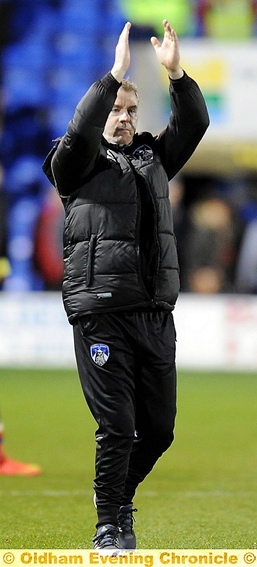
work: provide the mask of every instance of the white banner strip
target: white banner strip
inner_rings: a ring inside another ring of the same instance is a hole
[[[193,294],[181,294],[174,312],[174,316],[177,333],[177,365],[179,369],[190,369],[244,371],[257,372],[257,296],[220,295],[212,296],[204,296]],[[64,310],[60,293],[13,293],[1,292],[0,297],[0,367],[68,367],[75,368],[75,360],[73,344],[72,327],[68,322]]]

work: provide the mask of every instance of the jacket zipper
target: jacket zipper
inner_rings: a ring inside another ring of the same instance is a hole
[[[129,165],[134,175],[137,193],[138,213],[136,223],[136,245],[137,263],[139,267],[139,271],[138,273],[141,285],[144,289],[147,295],[153,304],[156,305],[155,301],[148,293],[145,287],[142,277],[141,273],[140,250],[139,241],[140,243],[140,229],[141,209],[141,205],[140,192],[138,188],[137,181],[137,175],[140,175],[136,170],[129,158],[122,149],[121,153]],[[160,259],[159,251],[158,253],[158,257],[156,261],[156,269],[153,280],[153,288],[154,296],[156,293],[156,289],[157,269],[159,265]],[[154,209],[155,217],[157,220],[157,213],[155,203],[149,185],[145,176],[141,175],[145,182],[150,194]],[[158,250],[159,250],[157,235],[157,228],[155,224],[155,239],[157,243]]]
[[[87,282],[87,286],[89,286],[91,282],[92,276],[93,258],[95,249],[96,239],[96,235],[91,235],[88,248],[88,253],[87,272],[86,276]]]
[[[148,188],[153,207],[154,211],[155,218],[154,233],[154,240],[156,243],[157,254],[156,255],[155,270],[153,278],[153,285],[154,297],[156,294],[156,289],[157,275],[159,271],[160,259],[160,247],[158,238],[157,225],[157,212],[155,200],[154,200],[151,189],[146,178],[142,175]],[[155,303],[155,300],[152,301]]]

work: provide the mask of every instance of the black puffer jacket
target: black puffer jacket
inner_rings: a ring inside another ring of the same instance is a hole
[[[106,120],[115,100],[119,84],[110,73],[94,84],[80,102],[66,134],[46,161],[43,167],[50,180],[55,184],[64,204],[66,215],[64,234],[64,270],[63,293],[64,305],[70,322],[87,313],[130,309],[151,308],[173,309],[179,290],[178,263],[167,181],[174,176],[189,158],[205,132],[209,122],[206,106],[197,84],[185,74],[182,79],[172,82],[170,89],[172,112],[169,125],[157,138],[148,133],[136,134],[132,145],[123,148],[106,142],[102,135]]]

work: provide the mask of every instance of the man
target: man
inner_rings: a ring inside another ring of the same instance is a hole
[[[69,321],[73,325],[76,357],[82,387],[89,407],[98,424],[96,435],[96,472],[94,485],[98,519],[93,544],[96,549],[117,548],[134,549],[136,544],[133,522],[133,499],[138,485],[151,470],[159,457],[172,444],[176,407],[175,334],[172,312],[178,295],[179,281],[177,258],[169,196],[168,180],[174,176],[192,154],[209,124],[205,103],[197,85],[181,68],[177,36],[168,21],[163,20],[164,38],[161,44],[155,37],[150,38],[159,62],[166,67],[169,76],[172,113],[167,127],[157,138],[146,132],[137,135],[138,96],[135,84],[123,79],[130,66],[129,31],[132,24],[126,23],[117,43],[113,68],[104,78],[93,84],[79,103],[66,133],[51,151],[43,167],[50,180],[55,184],[65,207],[63,300]]]

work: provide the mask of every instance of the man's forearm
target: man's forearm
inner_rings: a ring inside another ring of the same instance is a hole
[[[91,128],[104,129],[104,128],[108,115],[112,108],[114,101],[115,101],[120,84],[110,72],[100,80],[93,84],[78,104],[72,121],[72,126],[74,131],[83,137],[88,136]]]
[[[161,135],[159,139],[160,147],[160,152],[165,169],[169,178],[172,178],[183,166],[191,156],[204,134],[209,124],[209,118],[205,102],[197,83],[185,73],[183,77],[178,80],[172,81],[170,87],[171,106],[172,110],[169,124],[166,129]]]
[[[62,138],[52,162],[52,167],[61,195],[67,195],[74,190],[80,185],[82,177],[86,175],[93,166],[99,151],[103,129],[108,115],[111,109],[119,87],[119,83],[109,73],[102,79],[93,84],[77,105],[73,118],[70,122],[66,133]]]

